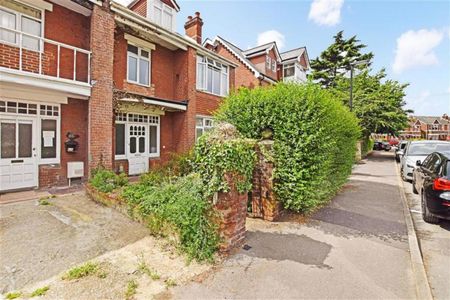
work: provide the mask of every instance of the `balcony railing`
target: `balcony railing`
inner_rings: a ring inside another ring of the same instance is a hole
[[[26,72],[32,73],[68,81],[90,83],[90,68],[91,52],[87,50],[62,43],[38,36],[0,26],[0,67]]]

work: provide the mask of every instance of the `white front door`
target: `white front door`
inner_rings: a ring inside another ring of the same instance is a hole
[[[148,132],[147,134],[148,127],[147,125],[139,124],[128,124],[128,153],[129,171],[129,175],[135,175],[144,173],[148,171],[147,138]]]
[[[12,117],[10,118],[1,116],[0,125],[0,191],[10,190],[34,187],[38,186],[38,167],[36,153],[35,120],[30,118]]]

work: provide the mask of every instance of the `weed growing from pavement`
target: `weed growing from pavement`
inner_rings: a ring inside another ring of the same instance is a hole
[[[44,287],[36,289],[36,290],[31,293],[31,297],[42,296],[46,294],[46,292],[51,288],[48,286],[44,286]]]
[[[138,287],[138,286],[137,282],[134,280],[129,280],[127,284],[127,288],[125,294],[125,299],[129,300],[134,298],[135,293],[136,295],[136,291]]]
[[[176,280],[174,280],[170,278],[169,278],[165,280],[166,289],[167,288],[173,287],[177,285],[175,281]]]
[[[50,205],[52,204],[46,199],[40,199],[39,201],[39,205],[45,206]]]
[[[20,292],[11,292],[7,294],[6,295],[6,299],[14,299],[18,298],[22,296],[22,293]]]
[[[99,272],[100,270],[100,266],[96,263],[88,262],[80,266],[75,267],[69,270],[62,278],[64,280],[72,280],[81,278],[95,274]]]
[[[153,269],[148,266],[145,262],[143,256],[141,256],[140,260],[139,258],[138,269],[141,273],[146,274],[153,280],[157,280],[160,279],[160,275]]]

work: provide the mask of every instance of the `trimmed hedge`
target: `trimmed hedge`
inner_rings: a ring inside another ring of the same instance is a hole
[[[227,98],[217,113],[217,119],[233,124],[244,137],[256,139],[260,138],[262,133],[270,128],[273,132],[276,169],[274,173],[275,184],[274,188],[277,195],[283,203],[285,208],[297,211],[308,211],[328,201],[340,188],[345,182],[351,171],[354,160],[357,139],[360,135],[360,131],[357,118],[338,100],[333,99],[331,94],[317,85],[311,83],[303,85],[281,83],[274,86],[265,88],[243,89]]]

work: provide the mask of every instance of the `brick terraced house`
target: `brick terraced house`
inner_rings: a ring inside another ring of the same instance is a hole
[[[246,87],[252,88],[258,86],[266,86],[280,81],[304,83],[307,79],[306,75],[310,68],[310,64],[307,52],[306,47],[299,48],[280,53],[277,46],[276,42],[272,42],[245,50],[243,50],[237,46],[221,37],[218,36],[213,39],[205,39],[204,46],[233,61],[239,66],[236,69],[235,88]]]
[[[450,121],[449,116],[445,114],[441,117],[435,116],[411,116],[409,122],[409,126],[405,130],[400,132],[400,138],[405,139],[416,139],[439,140],[450,140]]]
[[[211,114],[234,85],[237,62],[201,46],[203,22],[198,12],[185,23],[185,35],[175,32],[177,14],[180,8],[174,0],[138,0],[127,7],[105,0],[0,0],[0,188],[0,192],[28,188],[66,185],[70,177],[87,179],[91,170],[100,165],[132,175],[144,173],[153,165],[166,161],[172,152],[180,153],[190,149],[197,137],[212,126]]]

